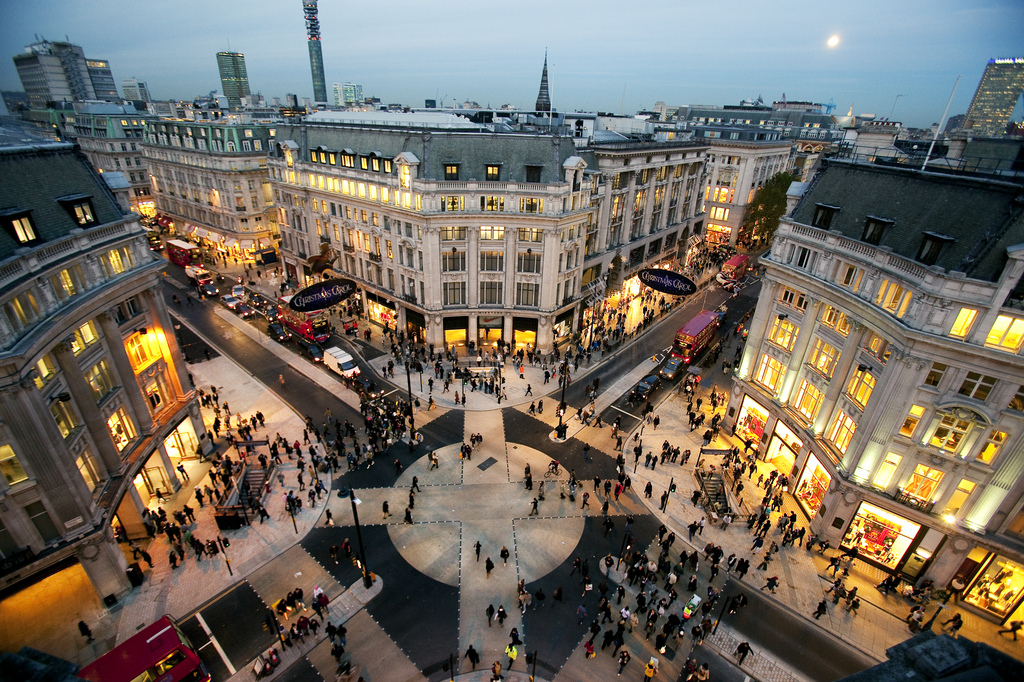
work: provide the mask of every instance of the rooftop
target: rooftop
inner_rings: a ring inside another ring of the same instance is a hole
[[[381,111],[357,112],[320,111],[304,117],[307,123],[339,123],[353,125],[388,126],[388,127],[442,129],[479,131],[485,129],[462,116],[445,113],[429,113],[425,112],[405,113]]]

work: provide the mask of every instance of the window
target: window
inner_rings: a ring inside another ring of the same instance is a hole
[[[538,228],[518,228],[518,241],[538,243],[542,241],[543,235],[543,231]]]
[[[953,238],[928,232],[925,232],[916,259],[917,260],[927,265],[931,265],[935,264],[940,254],[944,244],[954,242]]]
[[[155,334],[136,332],[126,340],[125,344],[127,353],[132,363],[133,369],[138,372],[154,362],[161,356],[158,342]]]
[[[924,502],[930,501],[944,475],[942,471],[927,466],[923,464],[918,464],[915,468],[910,480],[903,489],[906,494]]]
[[[134,264],[134,260],[131,251],[127,246],[120,249],[114,249],[108,252],[101,260],[108,275],[112,277],[120,274],[132,268]]]
[[[504,196],[481,196],[480,201],[482,211],[504,211]]]
[[[887,279],[883,279],[876,298],[876,304],[893,314],[898,318],[902,318],[905,314],[912,298],[912,294],[896,283]]]
[[[800,310],[806,310],[807,304],[806,297],[801,293],[787,287],[782,290],[780,297],[780,301],[785,304]]]
[[[29,504],[24,507],[24,512],[28,515],[34,526],[46,544],[48,544],[60,539],[60,533],[46,509],[44,505],[40,500]]]
[[[503,286],[503,282],[480,282],[480,305],[499,305],[503,304],[502,290]]]
[[[535,307],[539,305],[539,291],[540,285],[532,283],[516,283],[516,305],[530,307]]]
[[[505,236],[505,228],[502,226],[480,226],[480,240],[504,240]]]
[[[982,401],[985,401],[993,388],[997,382],[997,378],[982,375],[976,372],[968,372],[964,381],[958,391],[959,394]]]
[[[850,330],[850,321],[847,316],[831,306],[826,306],[823,312],[821,320],[823,325],[835,330],[844,337],[848,335]]]
[[[844,411],[840,410],[836,415],[826,434],[826,438],[835,445],[839,451],[845,454],[851,440],[856,430],[857,425],[855,421],[848,415]]]
[[[454,252],[446,251],[442,253],[442,271],[446,272],[465,271],[466,267],[466,255],[465,251],[456,251]]]
[[[798,330],[796,326],[787,320],[776,318],[769,336],[769,341],[776,345],[788,350],[793,348]]]
[[[945,364],[934,362],[925,379],[924,384],[930,387],[938,387],[944,375],[948,368]]]
[[[91,204],[88,200],[71,205],[71,210],[76,223],[81,226],[87,226],[96,222]]]
[[[796,250],[796,254],[795,267],[803,269],[806,269],[810,260],[812,251],[804,247],[798,247]]]
[[[902,459],[900,455],[891,452],[887,453],[883,462],[877,471],[873,480],[873,485],[878,488],[884,489],[888,488],[892,478],[896,471]]]
[[[114,387],[114,383],[112,375],[105,360],[101,360],[100,362],[92,366],[89,370],[85,372],[85,379],[92,389],[94,398],[98,404]]]
[[[978,455],[977,460],[986,464],[990,464],[993,462],[1007,438],[1007,433],[997,430],[993,430]]]
[[[500,181],[500,165],[487,165],[485,169],[485,179],[488,181]]]
[[[444,164],[444,180],[454,181],[459,179],[459,168],[458,164]]]
[[[464,210],[464,197],[460,196],[441,196],[441,211],[460,211]]]
[[[23,329],[36,321],[40,317],[40,312],[38,304],[31,290],[26,290],[4,303],[4,310],[9,322],[13,328],[18,330]]]
[[[1019,352],[1024,334],[1024,319],[1013,318],[1005,315],[998,315],[985,341],[986,346],[1006,349],[1015,352]]]
[[[528,183],[541,183],[541,178],[542,166],[530,165],[525,166],[525,181]]]
[[[915,404],[910,408],[909,412],[899,430],[900,435],[910,438],[913,437],[914,433],[924,414],[925,408]]]
[[[504,268],[504,255],[503,251],[484,251],[480,253],[480,271],[502,271]]]
[[[815,340],[815,346],[808,364],[826,377],[831,377],[839,357],[839,351],[828,343],[819,338]]]
[[[960,419],[953,415],[944,415],[940,423],[931,439],[931,445],[938,448],[952,453],[956,453],[970,429],[971,425],[969,421]]]
[[[128,444],[134,439],[135,435],[134,427],[123,406],[109,417],[107,421],[109,432],[114,443],[119,451],[123,451]]]
[[[56,399],[50,405],[50,411],[60,432],[65,439],[69,437],[75,430],[79,424],[77,416],[69,404]]]
[[[977,311],[966,308],[961,308],[957,316],[949,333],[949,335],[955,338],[964,339],[968,335],[973,324],[977,316]]]
[[[13,485],[22,481],[27,480],[28,477],[11,446],[6,444],[0,446],[0,472],[2,472],[8,485]]]
[[[82,280],[81,275],[81,267],[76,265],[71,268],[65,269],[50,277],[50,280],[54,290],[60,300],[65,301],[77,295],[81,292],[82,288],[80,284]]]
[[[794,405],[797,411],[806,418],[809,422],[813,422],[817,416],[823,400],[823,393],[815,386],[805,379],[801,385],[796,401]]]
[[[1011,400],[1007,409],[1019,412],[1024,412],[1024,385],[1021,385]]]
[[[859,405],[862,409],[866,407],[874,388],[876,384],[876,378],[867,370],[858,370],[851,379],[847,387],[847,393],[852,400]]]
[[[34,382],[37,388],[42,390],[48,382],[56,376],[57,370],[56,366],[51,355],[48,353],[42,356],[35,366],[36,370],[34,378]]]
[[[754,378],[756,382],[769,389],[773,394],[776,393],[780,385],[785,369],[780,361],[766,354],[764,354]]]
[[[962,479],[951,497],[943,511],[943,515],[957,515],[964,506],[968,499],[975,489],[977,484],[967,479]]]
[[[834,218],[841,209],[838,207],[822,204],[817,204],[812,219],[812,226],[824,229],[829,229]]]
[[[89,346],[97,342],[99,339],[94,322],[89,321],[77,328],[72,337],[71,346],[73,351],[76,356],[83,352]]]
[[[466,240],[466,227],[462,226],[446,226],[440,228],[440,241]]]
[[[541,258],[540,254],[524,253],[517,253],[517,272],[532,273],[537,273],[541,272]]]
[[[537,198],[520,198],[520,212],[527,213],[541,213],[543,210],[543,199]]]
[[[869,216],[866,220],[862,237],[862,241],[875,245],[879,245],[884,234],[885,229],[893,225],[894,221],[886,219]]]

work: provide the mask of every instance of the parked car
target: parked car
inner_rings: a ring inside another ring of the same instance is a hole
[[[685,372],[686,366],[683,358],[677,357],[671,357],[660,370],[659,375],[667,381],[672,381],[681,376],[682,372]]]
[[[637,386],[632,393],[634,402],[645,400],[661,385],[661,381],[659,377],[655,375],[649,375],[639,382]]]
[[[226,294],[221,297],[221,302],[227,307],[234,311],[241,302],[241,300],[230,294]]]
[[[315,343],[302,338],[296,337],[296,344],[300,352],[315,362],[323,362],[323,352],[319,346]]]
[[[250,318],[255,315],[255,311],[252,307],[245,303],[241,302],[233,309],[239,316],[243,318]]]
[[[273,338],[282,343],[289,341],[293,336],[291,332],[280,323],[273,322],[268,325],[268,334]]]

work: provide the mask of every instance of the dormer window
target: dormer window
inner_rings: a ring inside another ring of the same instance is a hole
[[[13,238],[21,245],[29,244],[39,239],[38,234],[35,229],[28,211],[14,209],[12,210],[0,212],[0,216],[6,228]]]
[[[893,220],[871,216],[868,216],[865,221],[864,230],[862,237],[862,241],[874,245],[879,245],[886,229],[890,227],[894,224]]]
[[[485,173],[486,181],[500,181],[500,165],[486,165],[485,169]]]
[[[922,242],[916,260],[926,265],[934,265],[937,261],[942,249],[945,244],[957,241],[951,237],[930,232],[924,232]]]
[[[815,210],[812,220],[812,226],[827,230],[830,229],[831,224],[836,214],[841,210],[839,207],[822,204],[817,204]]]
[[[444,164],[444,179],[450,181],[455,181],[459,179],[459,164]]]
[[[87,195],[71,195],[56,199],[68,212],[77,225],[83,227],[87,227],[93,225],[97,222],[91,202],[91,197]]]

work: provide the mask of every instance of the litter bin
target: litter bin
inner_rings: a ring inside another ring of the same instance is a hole
[[[126,573],[130,582],[133,587],[138,587],[142,585],[144,580],[144,575],[139,563],[133,563],[127,568]]]

